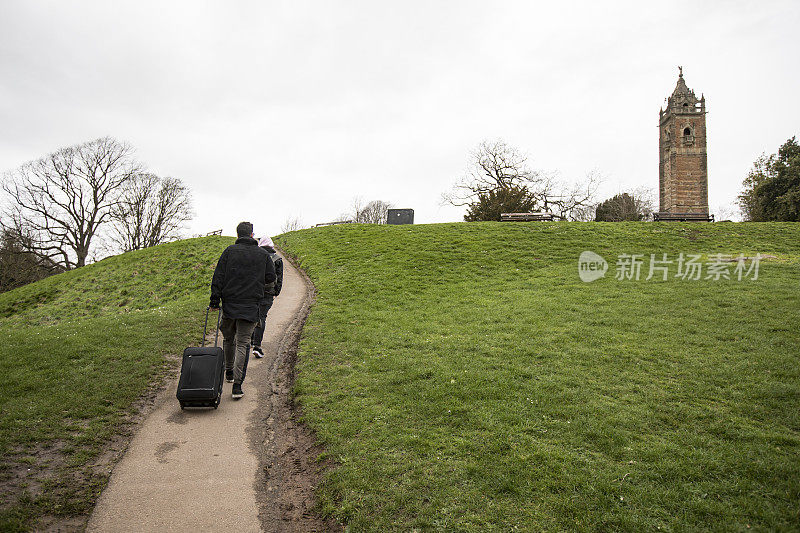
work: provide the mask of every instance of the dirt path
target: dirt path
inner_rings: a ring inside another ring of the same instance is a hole
[[[230,384],[224,385],[222,402],[217,410],[181,410],[174,395],[178,380],[160,394],[154,410],[147,418],[114,471],[89,521],[87,531],[205,531],[225,529],[239,532],[324,531],[341,529],[334,524],[323,522],[312,512],[314,487],[319,479],[319,466],[313,461],[319,453],[309,433],[297,423],[290,396],[296,344],[314,292],[308,279],[288,262],[284,260],[284,287],[268,315],[264,341],[265,359],[251,359],[243,386],[245,397],[237,402],[230,399]]]

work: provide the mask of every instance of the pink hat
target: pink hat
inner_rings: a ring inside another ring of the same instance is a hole
[[[268,246],[272,248],[274,248],[274,243],[271,238],[272,237],[266,236],[259,238],[258,247]]]

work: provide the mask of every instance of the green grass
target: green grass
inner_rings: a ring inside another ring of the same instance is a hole
[[[799,530],[800,515],[800,224],[564,223],[451,223],[425,226],[338,226],[292,232],[277,239],[284,250],[296,255],[317,286],[318,297],[302,336],[296,390],[306,420],[316,431],[337,467],[327,474],[319,494],[323,511],[348,524],[351,531],[584,531]],[[758,280],[719,280],[618,281],[613,277],[618,253],[668,253],[673,259],[680,253],[772,254],[777,258],[762,262]],[[584,249],[597,252],[611,263],[605,279],[583,284],[577,276],[577,258]]]
[[[136,401],[172,367],[184,347],[200,341],[203,309],[207,304],[211,275],[220,253],[232,241],[221,236],[180,241],[107,259],[0,295],[0,481],[4,491],[0,508],[0,531],[34,529],[42,517],[80,516],[90,511],[109,474],[91,466],[112,437],[130,430],[126,422],[136,410]],[[21,483],[14,478],[19,471],[26,472],[27,480]]]

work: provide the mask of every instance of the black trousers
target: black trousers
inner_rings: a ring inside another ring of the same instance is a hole
[[[266,304],[259,304],[259,320],[256,324],[251,337],[251,342],[247,346],[243,371],[242,374],[242,381],[246,375],[247,368],[249,361],[251,346],[258,347],[261,351],[261,343],[263,339],[263,335],[265,330],[265,324],[267,313],[273,304],[274,298],[270,297],[266,299]]]
[[[274,299],[273,297],[266,298],[266,303],[259,306],[259,320],[253,332],[251,342],[253,347],[260,349],[265,329],[266,317],[270,308],[272,307]]]

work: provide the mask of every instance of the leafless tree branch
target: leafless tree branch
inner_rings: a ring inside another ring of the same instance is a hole
[[[448,203],[455,206],[463,206],[472,204],[480,194],[484,194],[497,189],[507,189],[513,187],[522,187],[531,188],[541,184],[544,178],[540,173],[530,170],[527,165],[527,157],[501,140],[483,141],[471,154],[470,158],[472,162],[464,176],[457,181],[451,190],[442,195],[442,203]]]
[[[298,230],[303,228],[300,218],[295,216],[291,216],[285,220],[281,227],[281,233],[285,233]]]
[[[365,205],[360,205],[360,200],[354,201],[354,207],[352,215],[353,219],[356,223],[381,224],[387,224],[388,209],[392,208],[392,204],[379,200],[374,200],[369,202]]]
[[[191,193],[179,179],[169,177],[163,178],[151,173],[137,173],[129,182],[116,205],[108,212],[115,231],[111,238],[122,250],[127,251],[150,247],[179,238],[182,225],[192,218]]]
[[[66,269],[83,266],[86,262],[93,240],[101,226],[106,223],[126,184],[138,170],[138,165],[132,158],[133,148],[108,136],[86,143],[61,149],[38,160],[28,163],[5,175],[1,187],[8,199],[0,224],[1,228],[21,237],[26,235],[24,242],[28,251],[48,260],[56,261]]]
[[[599,174],[591,171],[583,181],[568,185],[559,180],[555,174],[532,170],[528,166],[528,157],[501,140],[482,142],[471,154],[471,164],[465,175],[456,182],[452,189],[442,195],[442,203],[457,206],[469,206],[477,202],[480,196],[499,189],[526,188],[538,209],[551,212],[563,220],[579,220],[586,219],[591,208],[594,204],[594,198],[601,181]]]

